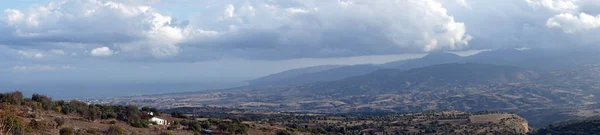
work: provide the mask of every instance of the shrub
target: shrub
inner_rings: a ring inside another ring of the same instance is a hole
[[[91,134],[97,134],[99,131],[99,129],[93,128],[89,128],[91,129],[87,129],[86,132],[86,133]]]
[[[54,109],[54,111],[59,113],[62,112],[62,107],[60,106],[56,106]]]
[[[55,118],[54,121],[56,123],[56,127],[54,128],[59,128],[61,126],[65,123],[65,119],[61,118]]]
[[[172,117],[179,118],[187,118],[187,116],[186,116],[181,112],[172,112],[171,115]]]
[[[111,125],[107,131],[107,135],[123,135],[124,133],[122,129],[120,127],[113,125],[112,127]]]
[[[290,135],[292,134],[287,131],[283,130],[278,130],[280,131],[277,131],[276,135]]]
[[[41,130],[45,129],[45,124],[41,121],[36,121],[35,119],[31,119],[29,125],[30,128],[37,130]]]
[[[8,103],[14,105],[20,105],[23,100],[23,95],[20,91],[17,91],[13,92],[0,94],[0,102]]]
[[[70,127],[63,127],[65,128],[61,128],[59,132],[60,135],[72,135],[74,133],[74,129]]]
[[[49,110],[54,109],[54,102],[52,102],[52,99],[44,95],[38,94],[33,94],[31,100],[38,102],[42,104],[44,110]]]
[[[16,115],[7,113],[2,113],[4,114],[0,114],[0,125],[3,125],[1,126],[0,127],[0,131],[7,132],[11,132],[14,134],[21,134],[24,130],[25,132],[25,128],[23,120],[17,117]]]
[[[145,120],[137,120],[139,121],[135,121],[129,124],[133,127],[140,128],[149,128],[150,122]]]

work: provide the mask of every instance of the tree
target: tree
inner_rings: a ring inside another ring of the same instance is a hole
[[[171,115],[172,117],[179,118],[187,118],[187,116],[186,116],[181,112],[177,111],[179,112],[172,112]]]
[[[52,99],[44,95],[38,94],[33,94],[31,99],[34,101],[41,103],[44,109],[45,110],[49,110],[54,109],[54,105],[55,106],[53,102],[52,103]]]
[[[100,108],[94,105],[89,105],[88,108],[89,109],[85,112],[84,117],[89,120],[94,121],[100,116],[102,112],[101,112]]]
[[[159,113],[158,109],[154,108],[150,108],[149,111],[151,112],[156,116],[160,116],[160,111]]]
[[[217,125],[217,129],[222,131],[226,131],[231,127],[227,124],[223,123],[220,123]]]
[[[72,135],[74,133],[74,129],[70,127],[63,127],[65,128],[61,128],[59,132],[60,135]]]
[[[238,124],[238,126],[235,130],[234,133],[237,134],[245,134],[247,132],[248,128],[246,125],[242,124]]]
[[[145,112],[150,112],[150,108],[146,106],[145,106],[140,109]]]

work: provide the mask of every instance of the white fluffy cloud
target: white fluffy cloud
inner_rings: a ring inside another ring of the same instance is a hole
[[[119,52],[119,57],[147,59],[159,58],[192,60],[231,57],[238,57],[252,59],[282,59],[340,57],[420,52],[447,51],[469,49],[485,49],[507,47],[529,47],[537,45],[560,44],[572,41],[563,34],[598,29],[599,16],[594,16],[589,3],[598,3],[591,0],[516,0],[494,1],[458,0],[380,0],[376,1],[356,0],[336,0],[332,1],[314,0],[283,0],[279,1],[265,0],[246,1],[242,0],[224,1],[187,1],[186,5],[194,5],[193,12],[182,18],[175,18],[166,14],[170,10],[174,12],[184,12],[176,9],[157,9],[156,4],[162,4],[166,2],[130,2],[133,0],[63,0],[51,2],[43,6],[33,6],[28,9],[6,9],[0,27],[0,34],[8,35],[0,38],[0,44],[20,46],[15,49],[27,48],[45,50],[52,48],[67,50],[71,54],[83,54],[82,50],[107,49],[112,54]],[[36,48],[47,44],[76,44],[81,46],[60,45],[41,49]],[[537,36],[551,37],[561,42],[537,40]],[[59,52],[48,52],[44,55],[65,55]],[[552,28],[564,30],[558,34]],[[100,46],[111,46],[111,48],[97,48]]]
[[[96,48],[92,50],[91,49],[90,55],[93,56],[99,56],[104,57],[113,55],[114,51],[107,47],[98,47],[100,48]]]
[[[568,33],[572,33],[583,30],[595,29],[600,27],[600,15],[596,16],[594,16],[584,13],[580,13],[578,17],[572,14],[568,13],[564,13],[555,16],[551,18],[547,21],[547,26],[551,28],[561,28],[564,32]]]
[[[261,0],[253,1],[225,1],[213,3],[200,1],[196,4],[205,6],[198,9],[202,16],[190,19],[189,26],[187,21],[177,21],[171,17],[160,13],[150,5],[116,0],[66,0],[62,1],[54,1],[44,6],[34,6],[27,10],[8,9],[4,11],[6,24],[12,37],[2,40],[11,44],[78,43],[91,44],[88,48],[100,45],[111,45],[125,56],[142,57],[146,55],[160,58],[180,55],[181,52],[198,57],[211,57],[232,56],[265,59],[283,59],[305,57],[330,57],[390,54],[408,52],[424,52],[448,50],[457,50],[468,48],[468,43],[472,38],[466,31],[467,27],[462,22],[455,20],[439,2],[432,0],[413,1],[409,0],[390,0],[374,1],[352,0],[328,1],[315,0],[299,1],[292,0],[278,1]]]
[[[348,0],[332,1],[309,0],[305,1],[260,1],[214,4],[210,10],[220,10],[216,16],[204,15],[201,19],[191,23],[194,28],[184,43],[207,51],[206,53],[221,53],[235,55],[243,57],[264,58],[332,57],[399,53],[410,52],[424,52],[450,50],[457,50],[468,48],[469,42],[472,38],[466,31],[467,27],[464,23],[455,20],[439,2],[431,0],[414,1],[408,0],[390,0],[374,1]]]
[[[538,8],[540,7],[546,9],[556,12],[557,14],[550,18],[546,22],[546,26],[550,28],[559,28],[566,33],[574,33],[580,31],[594,29],[600,27],[600,15],[595,16],[581,11],[583,10],[579,7],[587,6],[591,3],[596,3],[599,1],[589,0],[526,0],[532,6]]]
[[[4,13],[6,17],[5,21],[11,31],[6,32],[12,38],[2,41],[6,44],[32,44],[69,43],[104,44],[113,44],[125,51],[129,51],[133,52],[140,51],[156,57],[162,57],[176,55],[179,50],[177,42],[183,38],[181,29],[177,27],[173,26],[172,18],[161,14],[151,7],[137,3],[131,2],[124,2],[105,0],[66,0],[62,1],[54,1],[44,6],[34,6],[26,10],[5,9]]]

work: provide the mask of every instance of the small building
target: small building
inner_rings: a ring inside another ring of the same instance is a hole
[[[168,121],[160,118],[154,117],[152,117],[149,121],[157,124],[158,125],[169,125]]]

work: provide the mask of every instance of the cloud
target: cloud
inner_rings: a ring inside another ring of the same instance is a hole
[[[27,46],[61,43],[78,43],[89,44],[89,47],[94,47],[98,45],[107,44],[115,45],[117,49],[123,50],[125,52],[133,52],[150,56],[159,57],[164,57],[176,55],[179,51],[177,42],[183,38],[182,33],[182,29],[175,25],[171,17],[162,15],[153,8],[146,5],[142,2],[99,0],[66,0],[62,1],[53,1],[44,6],[33,6],[27,10],[6,9],[4,12],[6,25],[5,30],[0,32],[8,36],[0,39],[3,44]]]
[[[17,52],[23,56],[29,58],[42,58],[46,56],[41,52],[36,51],[32,50],[18,50]]]
[[[594,11],[585,8],[590,8],[590,5],[594,5],[599,1],[589,0],[527,0],[528,4],[536,8],[542,8],[547,9],[553,11],[557,14],[547,19],[546,23],[545,25],[549,28],[560,28],[563,32],[571,34],[580,31],[588,30],[593,29],[600,27],[600,15],[594,16],[582,11]]]
[[[64,50],[53,49],[49,51],[52,53],[58,55],[65,55],[66,54]]]
[[[96,48],[91,51],[90,54],[92,56],[97,56],[104,57],[113,55],[113,51],[110,48],[106,47],[99,47],[101,48]]]
[[[572,14],[568,13],[564,13],[555,16],[547,20],[547,26],[550,28],[561,28],[564,32],[568,33],[572,33],[583,30],[595,29],[600,27],[600,15],[596,16],[594,16],[584,13],[580,13],[578,17]]]
[[[267,60],[282,59],[345,57],[376,55],[481,49],[564,46],[563,44],[592,44],[591,41],[582,41],[575,39],[573,33],[581,31],[589,31],[598,27],[595,22],[593,0],[515,0],[493,1],[461,0],[381,0],[375,1],[353,0],[337,0],[333,1],[313,0],[298,1],[294,0],[212,1],[186,1],[181,7],[196,5],[191,11],[164,9],[158,4],[175,4],[180,2],[160,1],[120,0],[63,0],[51,2],[42,6],[33,6],[28,9],[6,9],[0,25],[0,34],[7,35],[0,38],[0,44],[9,45],[16,49],[48,50],[52,49],[63,50],[69,54],[85,54],[84,50],[93,50],[107,46],[115,60],[169,60],[194,61],[236,57],[237,58]],[[167,14],[171,12],[190,12],[177,19]],[[49,51],[43,55],[64,55],[64,53]],[[561,28],[562,32],[552,28]]]
[[[13,71],[44,71],[61,70],[67,70],[76,69],[75,67],[68,65],[59,66],[41,65],[32,65],[24,66],[22,65],[12,66]]]
[[[393,0],[373,1],[330,1],[311,0],[307,1],[257,1],[237,3],[223,3],[212,10],[221,10],[224,15],[215,16],[205,15],[201,19],[191,23],[192,31],[186,40],[182,42],[186,49],[193,48],[205,51],[204,55],[208,55],[217,57],[230,55],[239,57],[259,59],[284,59],[314,57],[338,57],[389,54],[412,52],[424,52],[454,50],[461,50],[469,47],[469,42],[473,37],[466,32],[467,28],[464,23],[455,20],[439,2],[431,0],[415,1],[405,0],[397,1]],[[235,9],[240,6],[240,10]]]
[[[535,8],[541,8],[550,10],[556,12],[575,12],[577,11],[579,7],[576,3],[579,0],[526,0],[527,3],[531,6]]]
[[[461,50],[469,47],[469,42],[473,37],[468,34],[464,23],[455,20],[439,2],[432,0],[415,1],[407,0],[357,1],[353,0],[333,1],[310,0],[306,1],[274,1],[264,0],[250,1],[196,2],[206,7],[198,9],[204,16],[192,17],[190,21],[180,21],[159,12],[149,4],[142,2],[135,2],[104,0],[66,0],[51,2],[44,6],[33,6],[28,10],[8,9],[4,11],[8,38],[0,38],[0,42],[18,45],[33,45],[57,43],[77,43],[90,44],[85,47],[90,49],[113,44],[113,51],[119,51],[121,57],[144,57],[167,58],[182,55],[197,54],[193,57],[239,57],[253,59],[286,59],[316,57],[336,57],[440,51],[453,50]]]
[[[456,0],[457,3],[462,6],[468,9],[471,9],[471,7],[466,0]]]

